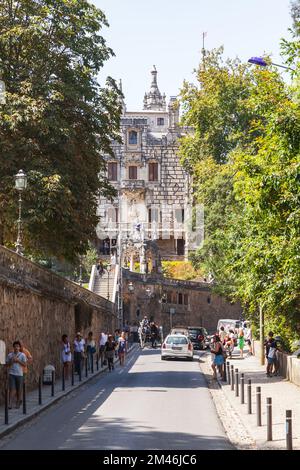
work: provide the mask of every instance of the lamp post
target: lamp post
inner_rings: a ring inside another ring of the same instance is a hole
[[[128,290],[131,295],[134,291],[134,286],[132,282],[129,282],[128,285]]]
[[[252,57],[247,61],[250,63],[264,67],[266,67],[269,65],[263,58],[259,57]],[[295,69],[279,64],[278,64],[271,62],[269,64],[279,67],[293,71],[295,71]]]
[[[82,257],[80,254],[79,258],[80,262],[79,267],[79,284],[81,287],[83,283],[82,274]]]
[[[5,84],[3,80],[0,80],[0,104],[6,104],[5,89]]]
[[[108,278],[107,288],[108,286],[107,293],[107,300],[110,300],[110,292],[109,287],[110,289],[109,282],[110,276],[111,266],[109,263],[106,268],[107,270],[108,276],[107,280]]]
[[[23,256],[22,235],[22,191],[26,189],[27,185],[27,177],[23,170],[20,170],[16,176],[15,174],[15,188],[18,190],[19,194],[19,215],[17,223],[18,223],[18,232],[16,246],[16,251],[18,254]]]
[[[172,319],[173,321],[172,317],[175,313],[175,308],[171,307],[169,311],[170,315],[170,332],[172,329]]]

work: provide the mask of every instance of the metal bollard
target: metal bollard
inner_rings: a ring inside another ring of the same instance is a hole
[[[252,414],[252,405],[251,388],[251,379],[248,379],[247,391],[248,413],[248,414]]]
[[[40,375],[39,380],[39,386],[38,384],[39,392],[39,405],[42,405],[42,378]]]
[[[230,366],[231,370],[231,390],[234,391],[234,367],[233,365]]]
[[[26,384],[24,379],[23,382],[23,414],[26,414],[27,413],[26,402]]]
[[[99,356],[97,352],[96,361],[96,368],[98,372],[99,369]]]
[[[62,391],[65,391],[65,369],[63,365],[62,370]]]
[[[244,392],[244,373],[241,373],[241,378],[240,385],[241,391],[240,389],[241,394],[240,392],[241,400],[241,404],[244,404],[245,403]]]
[[[235,372],[235,396],[238,397],[239,395],[239,377],[238,370],[236,367]]]
[[[54,394],[54,371],[53,370],[51,374],[52,374],[51,389],[51,395],[53,398]]]
[[[8,389],[6,385],[5,390],[5,424],[9,424],[8,411]]]
[[[86,356],[85,361],[85,376],[87,379],[88,375],[88,360]]]
[[[257,421],[257,426],[262,426],[261,406],[261,387],[259,386],[260,387],[256,387],[256,403]]]
[[[230,386],[231,381],[230,378],[230,363],[231,362],[227,361],[227,381]]]
[[[224,359],[224,363],[222,368],[223,370],[223,378],[222,378],[224,382],[227,382],[226,366],[226,362]]]
[[[79,382],[81,382],[82,378],[82,365],[81,360],[79,364],[78,374],[79,378]]]
[[[293,450],[292,443],[292,410],[286,410],[286,449],[289,450]]]
[[[94,371],[94,354],[92,354],[91,358],[92,356],[91,367],[91,372],[93,375]]]
[[[72,361],[71,376],[71,385],[74,386],[74,364]]]
[[[270,397],[268,397],[266,401],[267,403],[267,441],[272,441],[272,398]]]

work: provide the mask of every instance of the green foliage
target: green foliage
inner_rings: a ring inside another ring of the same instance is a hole
[[[104,14],[86,0],[26,0],[18,1],[2,0],[0,20],[0,69],[7,88],[6,105],[0,105],[0,242],[10,247],[16,240],[17,195],[14,189],[14,176],[21,167],[28,174],[28,187],[24,194],[24,242],[27,253],[47,257],[52,256],[74,260],[77,254],[86,252],[88,240],[93,238],[98,219],[96,211],[99,194],[112,195],[113,190],[104,176],[105,165],[102,154],[111,152],[110,139],[118,139],[119,121],[121,110],[120,93],[114,81],[109,77],[105,85],[97,83],[97,77],[105,61],[114,54],[100,34],[102,26],[107,24]]]
[[[239,64],[234,68],[231,61],[224,63],[218,51],[210,54],[198,70],[199,88],[184,84],[182,96],[185,111],[184,122],[195,127],[195,133],[183,139],[181,148],[182,162],[193,175],[194,201],[204,204],[206,236],[204,246],[191,256],[194,266],[203,265],[206,271],[212,273],[216,281],[215,291],[232,299],[241,301],[254,325],[258,325],[258,305],[263,304],[266,328],[282,336],[287,351],[300,333],[300,259],[299,254],[300,232],[300,185],[300,121],[299,82],[296,76],[291,88],[287,87],[276,69],[248,68]]]
[[[82,264],[85,272],[89,277],[91,272],[93,265],[95,265],[96,264],[99,257],[98,253],[95,247],[89,242],[89,247],[84,256],[82,256]]]
[[[201,268],[196,269],[192,266],[191,262],[181,261],[166,261],[162,260],[162,270],[165,277],[170,278],[184,280],[200,280],[203,276],[203,272]]]

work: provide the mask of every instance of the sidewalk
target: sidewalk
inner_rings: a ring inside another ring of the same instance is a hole
[[[218,379],[218,383],[223,397],[229,407],[233,410],[244,427],[247,433],[255,444],[256,448],[264,450],[271,449],[286,450],[286,410],[292,410],[292,421],[293,449],[300,449],[300,388],[280,376],[268,378],[266,375],[265,366],[261,366],[258,358],[251,356],[247,357],[247,350],[242,360],[239,356],[239,351],[235,349],[232,359],[226,361],[239,370],[239,396],[235,397],[235,390],[231,391],[231,385]],[[267,424],[266,397],[271,397],[272,401],[273,441],[267,441]],[[262,427],[257,427],[256,402],[256,387],[261,386]],[[252,380],[252,414],[248,414],[247,397],[247,389],[248,379]],[[245,382],[245,404],[241,404],[240,387],[240,374],[244,372]],[[211,362],[210,353],[206,358],[206,363],[204,367],[206,375]],[[212,371],[209,380],[210,388],[214,388],[212,376]]]
[[[94,368],[94,373],[88,372],[88,377],[86,377],[85,369],[83,369],[81,382],[79,382],[79,375],[74,375],[74,386],[71,385],[71,378],[65,382],[65,391],[62,390],[62,380],[58,378],[55,383],[54,390],[54,397],[51,396],[51,385],[42,385],[42,405],[39,405],[39,397],[38,388],[31,391],[26,394],[26,403],[27,413],[23,415],[23,410],[22,403],[19,409],[13,408],[8,410],[9,424],[5,424],[5,412],[4,405],[0,406],[0,439],[4,436],[12,431],[19,426],[30,420],[64,397],[68,395],[99,375],[108,370],[108,365],[101,368],[99,362],[99,369],[97,372],[96,363],[95,361]],[[130,345],[127,354],[136,349],[136,343]],[[114,363],[118,362],[117,357]]]

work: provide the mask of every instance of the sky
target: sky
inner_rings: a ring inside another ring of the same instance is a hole
[[[202,44],[202,33],[206,31],[205,48],[210,49],[224,45],[224,57],[234,58],[238,56],[241,60],[246,62],[250,56],[261,56],[265,54],[272,54],[272,60],[276,63],[283,63],[280,53],[280,38],[290,38],[288,31],[292,24],[290,13],[290,0],[93,0],[92,2],[104,12],[111,27],[103,29],[103,35],[109,46],[113,49],[116,56],[106,62],[100,75],[100,84],[108,74],[117,80],[122,79],[123,91],[128,112],[142,110],[144,92],[149,91],[151,79],[150,71],[155,64],[158,72],[158,85],[161,93],[166,93],[167,97],[177,95],[185,79],[191,82],[195,82],[193,71],[200,63]]]

